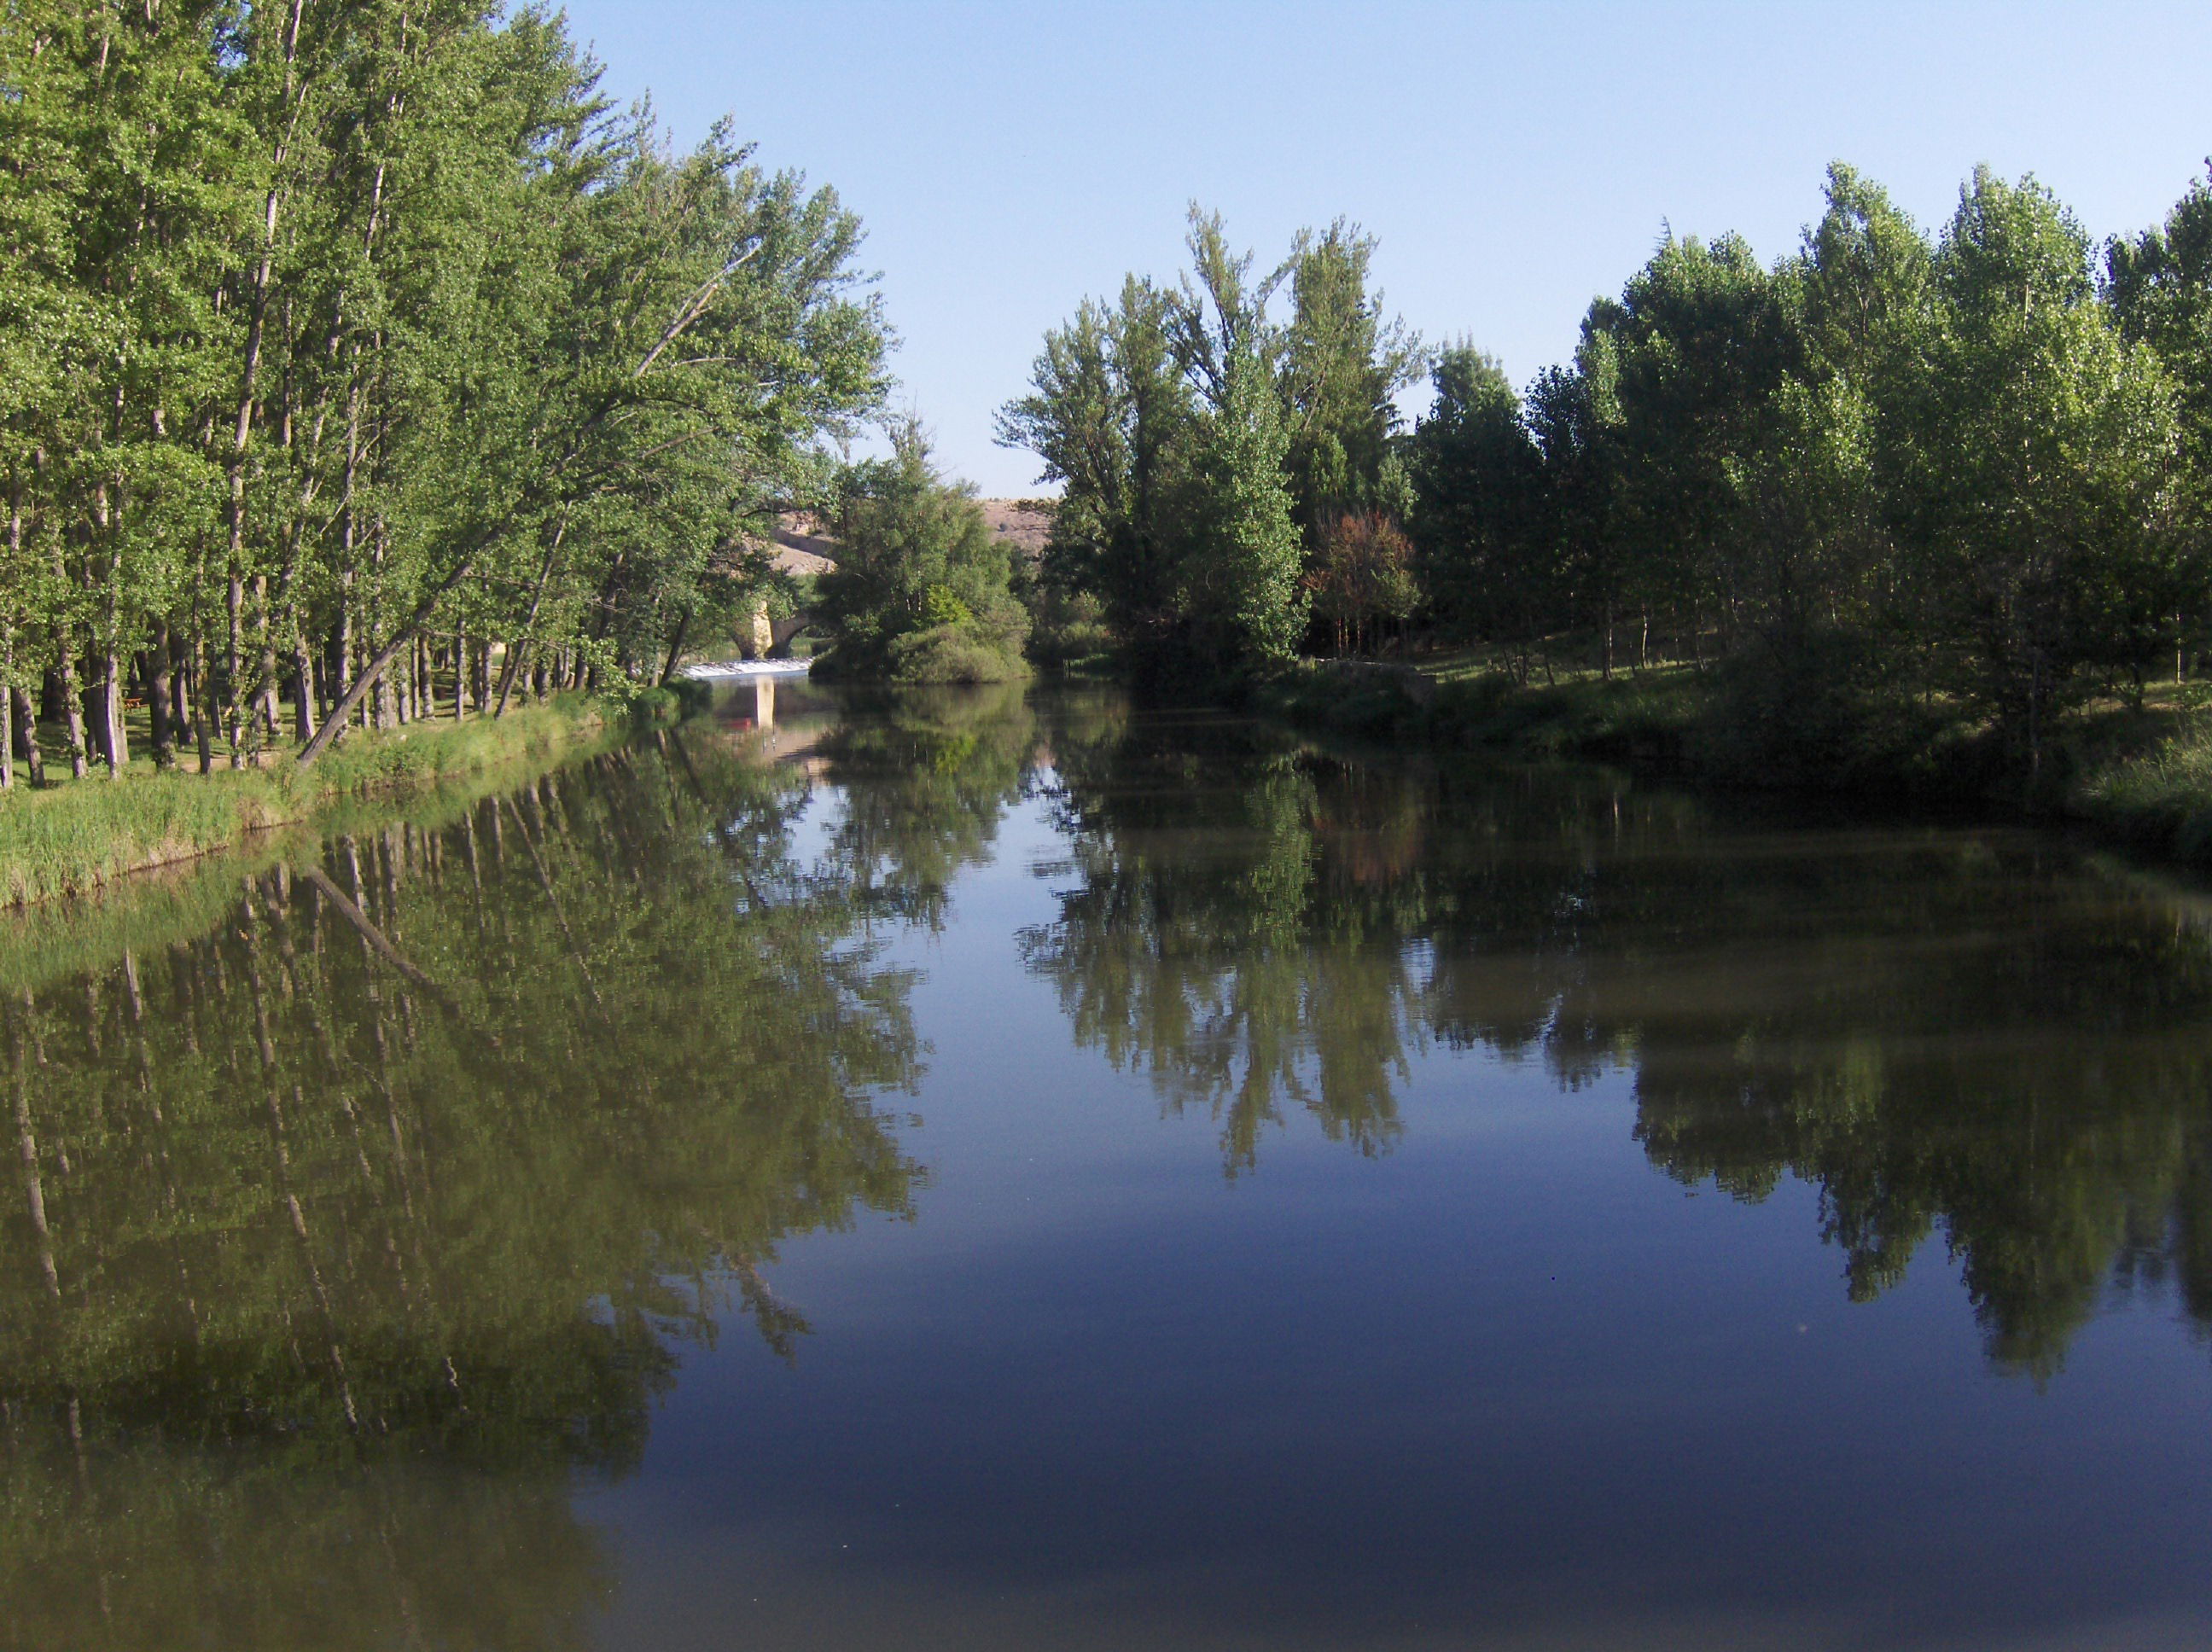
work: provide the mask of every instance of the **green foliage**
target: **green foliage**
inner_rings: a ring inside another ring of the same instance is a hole
[[[1318,238],[1305,231],[1297,238],[1289,261],[1292,313],[1280,343],[1282,386],[1291,435],[1285,465],[1294,502],[1293,513],[1309,545],[1316,544],[1331,523],[1346,514],[1379,511],[1395,505],[1386,480],[1398,420],[1394,398],[1418,376],[1424,352],[1400,323],[1386,319],[1380,295],[1369,290],[1375,240],[1340,218]]]
[[[2183,570],[2164,517],[2176,433],[2170,384],[2148,347],[2127,345],[2091,288],[2087,238],[2047,191],[2030,182],[2013,188],[1984,172],[1966,189],[1935,258],[1933,301],[1918,331],[1913,361],[1881,394],[1876,459],[1911,598],[1911,622],[1945,653],[1952,681],[1989,708],[2036,766],[2052,719],[2088,665],[2140,672],[2182,598]]]
[[[1322,540],[1347,515],[1395,514],[1406,507],[1405,467],[1393,451],[1394,396],[1418,367],[1422,352],[1367,288],[1373,242],[1340,221],[1320,239],[1304,234],[1282,268],[1255,277],[1251,254],[1231,250],[1218,216],[1192,208],[1188,242],[1192,270],[1175,289],[1131,275],[1114,304],[1086,300],[1070,323],[1048,334],[1028,394],[1006,405],[997,422],[1001,444],[1032,450],[1063,490],[1043,563],[1044,583],[1063,603],[1085,597],[1147,679],[1231,677],[1287,657],[1306,638],[1306,575]],[[1293,317],[1286,325],[1269,322],[1267,303],[1285,278],[1291,281]]]
[[[1495,361],[1464,343],[1442,351],[1431,372],[1435,401],[1408,443],[1414,532],[1422,577],[1437,629],[1452,640],[1492,639],[1515,646],[1523,681],[1532,646],[1555,623],[1563,598],[1559,565],[1545,540],[1553,528],[1545,457],[1503,370]]]
[[[1934,244],[1872,183],[1839,162],[1828,171],[1826,209],[1795,256],[1764,268],[1739,238],[1668,238],[1617,299],[1592,304],[1573,362],[1540,374],[1521,400],[1466,348],[1438,362],[1436,405],[1407,444],[1415,536],[1437,631],[1493,649],[1520,684],[1561,663],[1609,676],[1623,660],[1623,623],[1634,626],[1632,665],[1668,659],[1722,671],[1705,749],[1732,776],[1770,783],[1856,784],[1869,773],[1941,768],[1936,748],[1995,743],[2031,791],[2051,792],[2043,759],[2065,712],[2100,690],[2136,700],[2161,657],[2179,669],[2206,623],[2203,487],[2188,385],[2201,377],[2211,211],[2197,189],[2161,231],[2110,247],[2105,295],[2092,283],[2087,238],[2046,189],[1977,173]]]
[[[2201,554],[2212,512],[2212,185],[2202,179],[2195,181],[2160,227],[2145,230],[2134,239],[2117,238],[2107,246],[2106,296],[2126,339],[2150,345],[2173,379],[2179,406],[2185,455],[2187,527]]]
[[[1307,598],[1299,584],[1302,551],[1284,470],[1288,444],[1274,391],[1255,341],[1239,335],[1231,341],[1222,364],[1219,400],[1206,417],[1193,491],[1197,525],[1192,552],[1184,563],[1177,595],[1201,660],[1219,668],[1287,657],[1305,629]]]
[[[678,155],[642,109],[617,114],[558,17],[538,9],[322,0],[276,8],[189,3],[116,10],[32,3],[0,18],[0,472],[10,525],[0,560],[0,687],[63,704],[62,758],[124,769],[125,700],[148,700],[157,762],[186,741],[241,769],[289,737],[318,756],[330,732],[420,721],[441,698],[480,709],[553,689],[653,682],[773,586],[763,530],[780,508],[822,499],[838,442],[882,396],[884,325],[854,264],[860,230],[832,192],[762,168],[722,128]]]
[[[1003,408],[996,422],[1000,444],[1034,451],[1043,462],[1045,479],[1064,483],[1043,564],[1046,583],[1060,592],[1094,595],[1109,625],[1125,641],[1141,647],[1165,637],[1176,624],[1176,572],[1192,531],[1191,459],[1198,419],[1197,397],[1177,356],[1175,340],[1176,295],[1132,275],[1113,306],[1086,299],[1068,325],[1048,333],[1033,370],[1031,392]]]
[[[852,467],[842,479],[834,525],[839,550],[836,568],[819,577],[816,611],[836,652],[816,668],[845,679],[939,683],[1002,682],[1027,675],[1020,654],[1030,622],[1013,590],[1011,554],[992,532],[969,486],[945,483],[931,464],[927,440],[917,422],[896,430],[892,456]]]

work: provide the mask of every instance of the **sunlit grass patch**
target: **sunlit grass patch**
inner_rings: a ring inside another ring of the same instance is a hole
[[[623,721],[607,705],[585,695],[566,695],[499,718],[414,724],[393,732],[350,734],[304,772],[284,756],[264,768],[200,774],[161,773],[136,764],[117,780],[100,773],[37,791],[21,786],[0,798],[0,906],[18,906],[89,893],[125,875],[206,855],[272,828],[311,822],[344,801],[393,790],[413,790],[443,780],[554,756]]]

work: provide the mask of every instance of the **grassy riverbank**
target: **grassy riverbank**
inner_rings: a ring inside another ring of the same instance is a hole
[[[368,796],[424,790],[447,780],[562,758],[629,726],[630,714],[612,702],[582,695],[563,695],[497,718],[417,723],[393,732],[352,734],[304,772],[283,754],[266,768],[197,774],[132,769],[113,781],[100,774],[36,791],[21,787],[0,797],[0,908],[91,893],[118,878],[222,850],[280,827],[309,826]]]
[[[1747,709],[1717,673],[1681,667],[1572,676],[1527,686],[1473,662],[1448,659],[1407,665],[1309,664],[1254,686],[1252,707],[1300,725],[1389,743],[1487,750],[1531,759],[1568,757],[1620,762],[1726,787],[1835,793],[2079,822],[2144,853],[2212,870],[2212,695],[2201,683],[2150,689],[2139,705],[2096,701],[2075,714],[2046,744],[2040,774],[2032,782],[1984,726],[1944,706],[1899,706],[1882,726],[1859,726],[1823,739],[1818,700]],[[1759,716],[1790,727],[1791,740],[1778,742],[1755,725]]]

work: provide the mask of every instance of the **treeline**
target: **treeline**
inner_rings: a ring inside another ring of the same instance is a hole
[[[1133,277],[1115,305],[1087,304],[1047,342],[1030,392],[1002,416],[1003,439],[1036,450],[1066,491],[1048,571],[1096,598],[1127,641],[1158,635],[1244,659],[1395,637],[1407,623],[1435,643],[1482,645],[1512,675],[1681,662],[1720,668],[1734,720],[1758,739],[1849,747],[1941,710],[1976,719],[2032,768],[2057,715],[2094,690],[2137,699],[2152,676],[2187,674],[2212,624],[2206,577],[2212,442],[2212,190],[2195,185],[2160,228],[2099,246],[2045,187],[1977,172],[1939,234],[1917,228],[1879,187],[1840,164],[1829,170],[1826,210],[1792,256],[1765,265],[1741,238],[1667,238],[1619,296],[1590,306],[1574,356],[1517,392],[1495,362],[1464,344],[1422,358],[1365,289],[1368,243],[1347,230],[1304,240],[1270,282],[1223,254],[1217,221],[1194,220],[1195,278],[1172,290]],[[1396,428],[1390,398],[1424,359],[1435,381],[1434,407],[1410,432]],[[1284,279],[1292,286],[1289,322],[1269,324],[1263,300]]]
[[[1296,652],[1316,611],[1330,625],[1370,627],[1376,616],[1401,620],[1413,611],[1404,536],[1392,525],[1408,513],[1404,466],[1395,441],[1394,396],[1419,374],[1421,349],[1368,289],[1373,241],[1340,221],[1322,235],[1302,234],[1282,266],[1255,275],[1252,254],[1232,251],[1219,217],[1192,210],[1188,242],[1194,270],[1174,286],[1132,274],[1114,301],[1085,301],[1070,323],[1048,333],[1028,393],[1000,410],[1000,442],[1036,452],[1063,493],[1042,571],[1046,586],[1084,605],[1062,621],[1096,616],[1149,671],[1216,673]],[[1269,304],[1287,286],[1289,320],[1270,320]],[[1341,547],[1356,539],[1370,554],[1358,567]]]
[[[203,770],[290,740],[309,761],[343,728],[504,707],[516,695],[664,677],[685,645],[751,606],[772,578],[761,530],[779,507],[824,496],[838,434],[881,399],[886,330],[853,264],[860,228],[830,191],[763,168],[720,127],[688,154],[672,149],[647,110],[612,108],[556,13],[465,0],[292,0],[282,6],[191,0],[137,8],[32,0],[0,15],[0,465],[9,519],[0,580],[0,749],[39,774],[52,754],[76,772],[128,761],[125,708],[142,699],[155,758],[194,748]]]

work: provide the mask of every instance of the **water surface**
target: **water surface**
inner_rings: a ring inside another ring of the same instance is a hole
[[[2212,1631],[2212,926],[2200,902],[2027,831],[1853,823],[1700,799],[1608,774],[1345,755],[1220,714],[1134,713],[1109,695],[996,690],[842,703],[793,683],[736,688],[717,719],[282,865],[146,893],[93,963],[0,935],[13,1126],[0,1233],[0,1646],[51,1648],[2182,1647]]]

